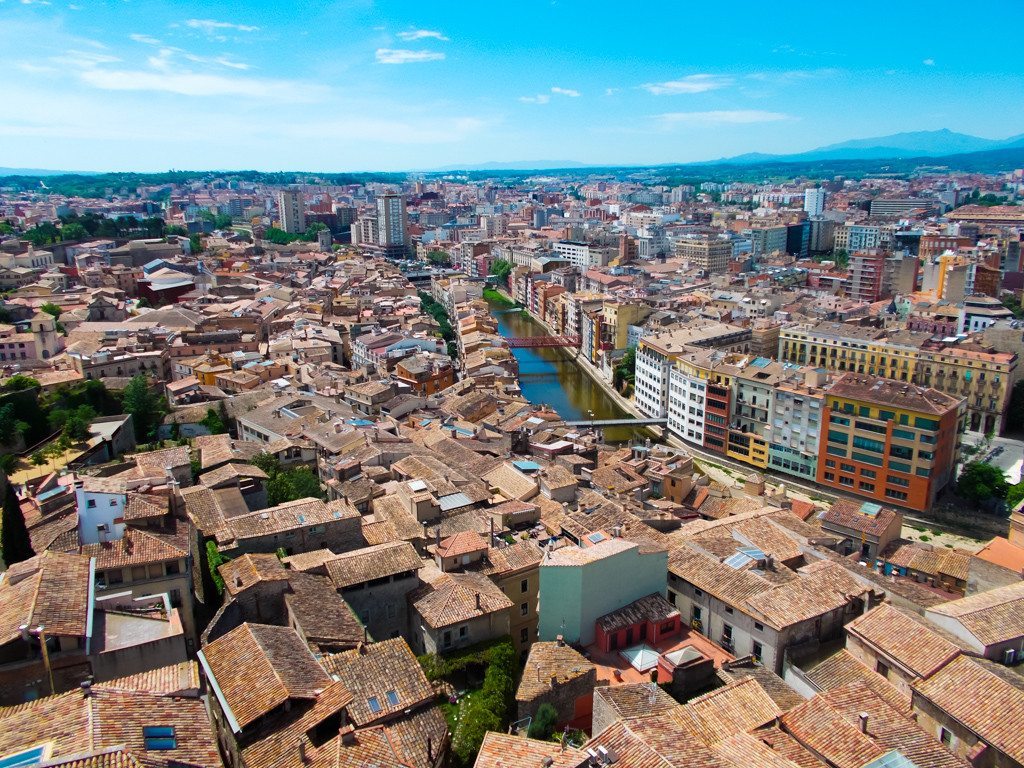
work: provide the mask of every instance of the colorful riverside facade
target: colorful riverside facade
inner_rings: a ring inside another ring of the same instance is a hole
[[[663,408],[655,415],[666,418],[669,431],[686,442],[762,470],[769,470],[878,501],[923,512],[932,506],[939,492],[952,480],[962,432],[966,425],[966,399],[908,382],[857,373],[829,373],[823,368],[776,361],[736,351],[729,352],[684,345],[668,351],[664,342],[640,340],[636,391],[646,399],[645,413]],[[650,343],[669,367],[639,365],[656,351],[644,349]]]

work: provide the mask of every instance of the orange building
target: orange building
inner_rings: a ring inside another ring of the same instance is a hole
[[[927,387],[920,387],[904,382],[850,373],[841,378],[827,391],[822,421],[821,444],[827,448],[819,457],[816,480],[822,485],[856,494],[884,503],[926,512],[931,507],[938,493],[952,480],[964,422],[964,400]]]

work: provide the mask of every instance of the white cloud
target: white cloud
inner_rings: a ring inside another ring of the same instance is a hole
[[[791,119],[789,115],[781,113],[758,110],[719,110],[715,111],[683,112],[664,113],[654,117],[665,125],[687,125],[704,126],[734,124],[746,124],[770,122]]]
[[[184,21],[186,27],[198,30],[211,37],[218,39],[224,39],[219,33],[227,31],[246,32],[257,32],[260,28],[256,26],[240,24],[218,21],[210,19],[188,19]]]
[[[376,62],[384,64],[403,64],[424,62],[441,60],[445,59],[445,53],[424,50],[418,51],[403,49],[387,49],[381,48],[376,50]]]
[[[606,88],[604,92],[605,96],[611,96],[618,92],[619,92],[620,89],[616,88]]]
[[[540,94],[536,96],[521,96],[518,100],[523,103],[542,104],[547,104],[550,100],[550,96],[546,94]]]
[[[294,102],[311,102],[326,94],[326,88],[296,82],[176,71],[140,72],[136,70],[116,70],[97,67],[82,70],[77,76],[85,83],[97,89],[115,91],[155,91],[187,96],[218,97],[230,96]],[[156,69],[167,64],[162,60],[149,61]]]
[[[709,74],[694,74],[676,80],[657,83],[648,83],[640,86],[653,95],[697,94],[726,87],[733,83],[733,79],[725,76]]]
[[[439,31],[420,29],[415,30],[405,31],[397,33],[397,35],[401,40],[409,42],[424,39],[435,39],[441,41],[447,41],[450,39]]]
[[[552,94],[562,95],[570,97],[578,97],[581,95],[579,91],[572,89],[567,89],[559,87],[553,87],[550,89]]]
[[[212,60],[213,62],[220,65],[231,69],[242,70],[247,70],[251,69],[251,65],[241,62],[234,61],[222,56]]]
[[[922,65],[929,66],[934,66],[936,62],[935,61],[935,60],[931,58],[927,58],[922,61]]]
[[[840,70],[832,68],[814,69],[757,72],[746,75],[749,79],[767,83],[782,84],[830,77],[839,74]]]
[[[132,34],[128,37],[134,41],[139,43],[156,46],[161,44],[161,41],[151,36],[143,34]]]

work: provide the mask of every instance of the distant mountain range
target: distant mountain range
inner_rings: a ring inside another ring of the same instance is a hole
[[[877,137],[853,140],[824,146],[800,153],[783,155],[759,153],[748,153],[732,157],[695,164],[720,164],[724,163],[743,164],[773,162],[800,162],[830,160],[852,160],[893,159],[909,157],[942,157],[960,154],[1012,148],[1024,148],[1024,133],[1001,140],[987,139],[942,129],[933,131],[906,132]]]
[[[794,164],[809,164],[807,171],[821,170],[820,163],[856,163],[848,170],[863,172],[871,170],[863,164],[878,165],[874,161],[899,161],[900,168],[934,158],[937,164],[960,170],[975,170],[986,172],[993,168],[1020,167],[1024,154],[1024,133],[1001,140],[984,138],[942,129],[931,131],[905,132],[826,145],[804,152],[792,154],[749,153],[709,161],[638,166],[604,165],[562,160],[498,161],[464,165],[451,165],[429,169],[419,169],[415,172],[434,174],[454,172],[489,173],[536,171],[596,169],[611,171],[628,168],[691,169],[705,173],[714,168],[727,175],[729,167],[744,166],[752,173],[754,167],[773,168],[790,167]],[[126,174],[99,174],[87,172],[0,167],[0,176],[20,176],[34,178],[68,175],[85,176],[120,176]]]
[[[31,176],[35,177],[65,175],[73,174],[78,175],[98,175],[99,172],[39,169],[0,167],[0,177],[5,176]]]

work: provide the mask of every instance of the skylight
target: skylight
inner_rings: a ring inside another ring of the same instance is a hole
[[[26,768],[30,766],[36,765],[44,759],[47,749],[47,745],[45,744],[5,756],[0,758],[0,768]]]
[[[143,726],[144,747],[148,750],[172,750],[177,748],[175,733],[175,728],[172,726]]]
[[[386,698],[389,705],[394,707],[399,705],[399,698],[395,690],[390,690],[386,692]]]
[[[376,697],[370,697],[368,700],[368,705],[371,713],[376,714],[381,712],[383,708],[378,698]]]

